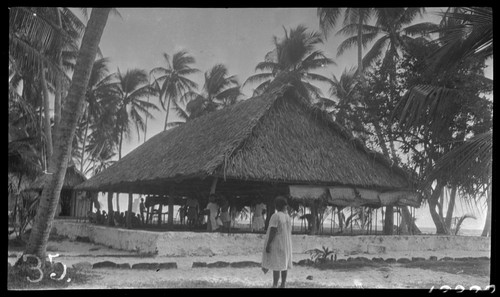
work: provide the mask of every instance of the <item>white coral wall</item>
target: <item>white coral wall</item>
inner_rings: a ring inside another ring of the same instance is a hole
[[[153,253],[162,256],[198,256],[221,255],[242,255],[262,252],[264,238],[264,234],[231,234],[196,232],[157,232],[111,228],[83,223],[79,223],[61,220],[54,220],[53,225],[53,232],[59,235],[64,235],[74,240],[77,236],[88,237],[92,242],[119,249],[147,253]],[[450,250],[473,251],[490,251],[491,245],[490,238],[484,237],[462,236],[444,236],[428,235],[410,236],[406,235],[398,236],[376,236],[372,235],[358,236],[326,236],[292,235],[294,253],[302,253],[309,249],[325,247],[336,249],[340,252],[366,252],[381,247],[388,251],[430,251]]]

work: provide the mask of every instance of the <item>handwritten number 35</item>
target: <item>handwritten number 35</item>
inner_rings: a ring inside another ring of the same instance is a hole
[[[42,263],[38,257],[32,254],[27,254],[23,255],[23,261],[26,262],[28,257],[31,257],[36,259],[38,264],[34,267],[29,268],[32,270],[38,270],[38,271],[40,275],[38,279],[32,280],[28,275],[26,279],[30,282],[34,283],[39,282],[42,280],[44,275],[41,266]],[[63,271],[60,277],[55,279],[56,273],[53,272],[49,275],[51,279],[58,280],[63,280],[66,275],[66,266],[64,263],[58,262],[54,262],[54,264],[58,263],[62,265],[63,267]],[[58,257],[59,255],[60,254],[52,255],[48,254],[49,262],[52,263],[52,258]],[[68,283],[71,279],[69,277],[67,281]]]

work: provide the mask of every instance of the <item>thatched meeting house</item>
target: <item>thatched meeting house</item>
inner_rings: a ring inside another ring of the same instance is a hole
[[[355,138],[321,110],[310,105],[289,84],[280,84],[275,82],[263,95],[249,99],[190,121],[180,126],[157,134],[108,168],[75,188],[80,190],[108,192],[108,203],[112,203],[112,193],[129,193],[129,211],[132,203],[132,194],[142,194],[159,195],[168,201],[169,213],[173,214],[173,205],[181,202],[175,197],[192,196],[205,199],[211,191],[234,200],[244,197],[264,197],[271,207],[272,198],[279,194],[284,195],[315,207],[313,201],[321,200],[338,207],[367,205],[377,207],[392,205],[407,205],[418,206],[419,202],[403,170],[393,165],[380,154],[368,150],[361,141]],[[168,216],[168,224],[172,224],[174,216]]]

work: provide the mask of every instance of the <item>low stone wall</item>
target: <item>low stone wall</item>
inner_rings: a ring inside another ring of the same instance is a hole
[[[242,255],[262,252],[265,234],[235,234],[188,232],[157,232],[138,230],[130,230],[118,228],[111,228],[84,223],[80,223],[61,220],[55,220],[53,224],[53,232],[74,239],[78,237],[88,237],[92,242],[119,249],[147,253],[157,254],[161,256],[199,256],[222,255]],[[361,253],[365,252],[372,253],[396,251],[429,251],[450,250],[473,251],[490,251],[491,243],[489,237],[453,236],[446,236],[426,235],[410,236],[406,235],[396,236],[365,235],[361,236],[326,236],[292,235],[294,253],[302,253],[310,249],[325,247],[336,249],[340,252],[349,253],[356,252]]]

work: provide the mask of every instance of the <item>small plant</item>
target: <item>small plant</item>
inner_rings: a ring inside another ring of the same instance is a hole
[[[454,235],[458,235],[459,232],[462,224],[464,221],[464,220],[469,218],[476,219],[476,217],[472,215],[468,214],[466,214],[460,217],[454,217],[454,227],[450,228],[452,229],[451,232]]]
[[[315,249],[307,250],[306,253],[309,253],[312,260],[316,263],[323,263],[329,260],[332,261],[336,260],[336,250],[334,249],[330,250],[330,249],[322,245],[322,249]]]

